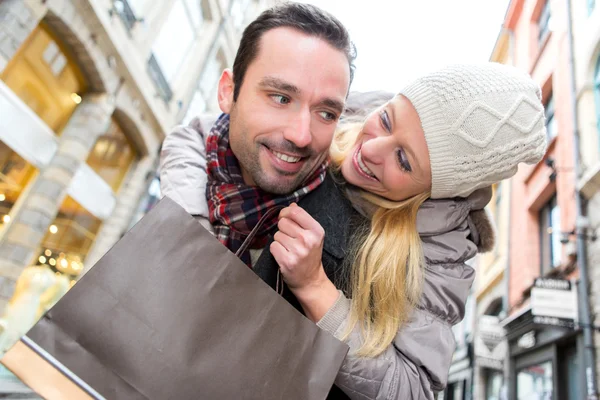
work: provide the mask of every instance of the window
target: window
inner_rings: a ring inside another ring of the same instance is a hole
[[[41,24],[32,33],[4,71],[0,77],[13,92],[56,133],[60,133],[75,109],[86,89],[82,76],[83,76],[76,63],[69,59],[68,54],[61,42]]]
[[[557,122],[555,118],[555,110],[553,96],[551,93],[546,102],[545,107],[546,125],[548,141],[552,139],[558,135],[558,127]]]
[[[561,232],[560,213],[560,209],[557,204],[555,196],[541,209],[539,218],[540,224],[540,233],[541,241],[540,245],[541,251],[541,270],[543,274],[556,267],[560,266],[562,253]]]
[[[538,44],[542,44],[547,37],[550,32],[550,27],[552,15],[551,14],[550,0],[547,0],[544,5],[540,14],[538,21]]]
[[[553,399],[553,393],[552,366],[552,361],[547,361],[542,363],[526,367],[519,370],[517,374],[517,400],[542,399]]]
[[[217,85],[220,74],[222,70],[221,66],[216,58],[212,58],[209,63],[206,70],[203,75],[200,84],[200,88],[204,94],[208,96],[212,93],[213,88]]]
[[[30,164],[18,154],[10,149],[7,145],[0,141],[0,229],[11,221],[10,211],[36,171],[35,167]]]
[[[596,65],[594,80],[594,93],[596,109],[596,121],[598,133],[600,136],[600,57],[599,55]]]
[[[192,24],[196,30],[199,30],[203,24],[204,18],[200,1],[202,0],[184,0],[187,11],[188,16]]]
[[[587,3],[588,15],[591,15],[595,8],[595,5],[596,1],[594,0],[587,0]]]
[[[164,76],[168,82],[172,81],[189,52],[195,38],[195,29],[192,23],[192,18],[188,16],[188,12],[186,4],[183,0],[176,0],[171,9],[152,48],[153,54],[157,61]],[[200,8],[198,4],[196,8]]]
[[[82,272],[85,258],[94,241],[102,221],[96,217],[82,207],[69,196],[67,196],[61,206],[57,216],[50,226],[41,244],[37,261],[39,265],[47,265],[57,272],[74,278]]]
[[[143,15],[149,2],[148,0],[127,0],[127,2],[132,10],[136,16],[140,16]]]
[[[182,123],[186,125],[195,117],[201,115],[206,109],[207,104],[200,91],[196,91],[192,99],[184,117]]]
[[[134,147],[128,139],[117,122],[113,118],[107,132],[99,137],[88,157],[87,163],[104,181],[110,185],[114,192],[117,192],[126,174],[137,155]]]
[[[488,368],[486,375],[485,398],[487,400],[500,400],[503,382],[503,374],[501,371],[489,370]]]
[[[246,14],[249,4],[250,0],[236,0],[232,7],[231,14],[233,21],[235,27],[239,29],[243,24],[246,19]]]

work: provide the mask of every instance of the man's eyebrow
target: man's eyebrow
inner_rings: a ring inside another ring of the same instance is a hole
[[[284,81],[278,78],[272,77],[265,77],[259,82],[259,86],[267,88],[270,88],[283,91],[290,93],[296,94],[300,94],[300,89],[296,86],[290,83]]]
[[[327,98],[319,102],[319,105],[334,109],[334,110],[340,114],[343,112],[344,108],[344,103],[335,99]]]

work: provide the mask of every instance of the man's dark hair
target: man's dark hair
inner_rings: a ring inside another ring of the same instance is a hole
[[[271,8],[263,12],[251,23],[244,30],[233,66],[234,100],[236,102],[248,67],[258,54],[260,40],[263,34],[272,29],[283,27],[293,28],[311,36],[315,36],[324,40],[332,46],[345,54],[348,59],[350,71],[350,84],[354,75],[354,61],[356,57],[356,51],[347,31],[339,20],[327,12],[315,6],[308,4],[289,2]]]

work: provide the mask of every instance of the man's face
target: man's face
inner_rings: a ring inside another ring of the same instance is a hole
[[[321,39],[307,35],[291,28],[277,28],[266,32],[261,38],[258,55],[248,66],[237,101],[233,102],[232,77],[225,72],[219,84],[219,99],[222,111],[230,114],[230,145],[241,166],[245,182],[276,194],[287,194],[298,188],[324,159],[332,140],[337,121],[342,111],[350,80],[349,64],[345,54]],[[230,80],[231,87],[225,88]]]

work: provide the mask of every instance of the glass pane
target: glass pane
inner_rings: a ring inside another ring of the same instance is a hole
[[[547,119],[546,124],[547,131],[547,135],[549,139],[556,137],[558,134],[558,125],[556,120],[553,115]]]
[[[6,223],[10,222],[10,212],[22,192],[29,182],[36,171],[35,167],[30,164],[26,161],[18,154],[10,149],[7,145],[0,141],[0,230]]]
[[[200,116],[206,109],[206,102],[200,92],[196,91],[194,94],[182,123],[186,125],[195,117]]]
[[[560,266],[561,262],[562,245],[560,241],[561,237],[560,210],[558,206],[556,205],[556,201],[554,200],[551,206],[550,211],[550,221],[552,234],[551,235],[551,267],[555,267]]]
[[[201,7],[200,0],[184,0],[188,9],[188,14],[192,22],[196,29],[198,29],[201,27],[203,20],[202,10]]]
[[[68,195],[62,204],[57,216],[51,225],[43,240],[39,251],[38,264],[48,266],[55,272],[66,275],[73,280],[83,271],[83,263],[99,229],[102,221],[91,214]]]
[[[164,75],[168,81],[172,81],[186,56],[190,47],[193,43],[194,37],[194,30],[187,15],[185,8],[181,0],[176,0],[153,46],[153,54],[155,55]]]
[[[117,192],[130,166],[137,155],[133,146],[115,120],[113,119],[107,132],[98,138],[87,160],[87,164],[103,179],[110,185],[113,191]]]
[[[520,370],[517,375],[517,400],[549,400],[553,399],[552,363],[553,362],[548,361],[543,363],[527,367]]]
[[[503,373],[496,371],[492,371],[490,370],[487,375],[486,380],[486,395],[485,400],[500,400],[501,393],[503,381]]]
[[[205,96],[209,96],[212,92],[212,90],[216,85],[223,69],[219,63],[216,58],[212,58],[207,67],[206,71],[205,71],[201,80],[200,87],[202,91]]]
[[[142,15],[143,15],[145,8],[147,4],[148,0],[127,0],[130,7],[138,17]]]

